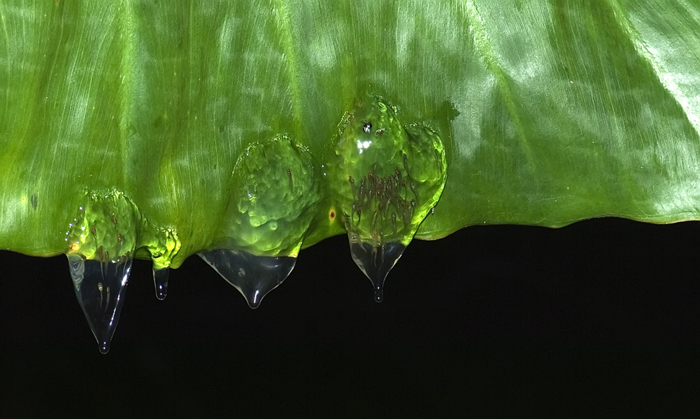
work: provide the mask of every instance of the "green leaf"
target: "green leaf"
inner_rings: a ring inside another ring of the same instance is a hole
[[[397,107],[401,124],[423,123],[443,138],[448,179],[439,203],[418,230],[418,239],[437,239],[468,225],[514,223],[557,227],[590,217],[615,216],[662,224],[699,218],[700,208],[700,6],[690,1],[513,1],[508,4],[498,1],[254,1],[161,2],[129,0],[102,2],[0,0],[0,247],[36,256],[71,252],[66,236],[73,237],[82,206],[92,203],[95,213],[111,212],[102,205],[113,197],[128,220],[141,220],[138,247],[179,249],[171,263],[176,268],[190,254],[211,247],[222,229],[232,191],[232,170],[246,147],[284,135],[306,147],[318,164],[330,162],[339,122],[358,99],[375,93]],[[340,218],[330,219],[332,184],[328,182],[304,247],[344,231]]]

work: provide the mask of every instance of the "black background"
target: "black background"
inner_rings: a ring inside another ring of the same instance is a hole
[[[269,412],[299,409],[308,416],[347,417],[385,416],[424,417],[482,412],[492,416],[522,416],[526,412],[559,417],[615,416],[632,411],[657,412],[673,418],[697,405],[700,338],[699,224],[689,223],[661,226],[616,219],[584,221],[558,230],[523,226],[473,226],[436,242],[413,241],[389,276],[383,304],[373,302],[371,285],[352,262],[345,237],[335,237],[301,252],[297,266],[285,283],[267,296],[258,310],[249,309],[240,295],[197,257],[189,258],[181,268],[171,272],[169,296],[162,302],[155,300],[149,262],[135,261],[121,317],[109,355],[101,356],[74,295],[65,257],[34,258],[1,251],[0,294],[0,414],[53,414],[63,410],[105,417],[174,413],[181,418],[218,410],[232,417],[245,410],[266,418]]]

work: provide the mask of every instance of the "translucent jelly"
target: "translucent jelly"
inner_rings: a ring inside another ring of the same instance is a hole
[[[340,213],[349,238],[352,257],[358,266],[372,282],[375,288],[375,300],[381,301],[383,284],[387,275],[412,239],[420,224],[437,202],[444,188],[446,177],[446,163],[444,147],[439,136],[428,127],[420,124],[403,126],[397,118],[397,109],[378,96],[357,100],[355,109],[346,113],[342,118],[334,144],[333,160],[327,166],[333,194],[333,203]]]
[[[86,193],[84,204],[79,207],[77,215],[71,220],[65,239],[69,247],[67,254],[70,272],[78,301],[98,343],[100,352],[104,354],[108,352],[111,340],[117,326],[124,298],[137,241],[137,233],[143,223],[136,206],[119,191],[108,191],[103,193]]]
[[[199,253],[200,257],[243,295],[250,308],[257,309],[265,295],[278,286],[285,280],[295,266],[296,258],[292,257],[259,256],[240,250],[219,249],[208,252]]]
[[[317,212],[321,198],[320,168],[306,149],[294,143],[287,136],[281,136],[269,141],[253,144],[239,157],[232,175],[232,195],[223,219],[222,226],[211,250],[199,254],[208,263],[227,281],[240,291],[252,308],[256,308],[265,295],[284,281],[293,268],[304,238]]]
[[[109,351],[111,340],[116,329],[123,304],[131,267],[132,259],[124,257],[118,260],[101,261],[91,260],[86,260],[77,255],[68,255],[69,267],[77,299],[86,318],[93,334],[97,341],[100,352],[104,355]]]

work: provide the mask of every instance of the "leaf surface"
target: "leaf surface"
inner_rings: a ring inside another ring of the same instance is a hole
[[[700,205],[700,4],[684,0],[528,1],[333,1],[151,1],[77,2],[68,0],[27,2],[0,0],[0,246],[31,255],[66,253],[66,233],[87,191],[119,190],[127,195],[150,225],[174,228],[183,244],[174,267],[188,255],[210,246],[220,227],[231,193],[231,173],[238,157],[248,145],[285,133],[307,148],[320,164],[328,161],[338,123],[357,97],[376,93],[398,107],[401,123],[424,122],[442,136],[447,156],[447,186],[434,212],[423,223],[415,237],[434,240],[469,225],[514,223],[557,227],[590,217],[615,216],[660,224],[699,218]],[[344,232],[341,222],[329,220],[330,203],[324,204],[304,245]]]

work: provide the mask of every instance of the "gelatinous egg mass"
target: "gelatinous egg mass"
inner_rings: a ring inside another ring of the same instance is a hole
[[[66,239],[69,247],[67,254],[79,255],[83,258],[102,262],[117,261],[127,258],[132,258],[137,242],[137,232],[140,228],[141,222],[140,215],[135,205],[122,192],[110,190],[105,192],[93,192],[87,193],[83,204],[77,210],[77,214],[69,223]]]
[[[438,200],[446,182],[446,164],[444,148],[440,137],[428,127],[421,124],[403,126],[397,116],[397,109],[379,97],[374,96],[357,101],[355,109],[346,113],[340,124],[334,146],[333,161],[328,165],[334,204],[341,214],[349,239],[352,258],[372,282],[375,288],[375,299],[381,302],[383,285],[386,276],[412,239],[420,224]]]
[[[316,215],[321,197],[318,165],[307,150],[292,142],[287,136],[281,136],[272,140],[251,145],[240,156],[234,168],[232,181],[231,196],[216,243],[225,247],[244,250],[257,255],[296,257],[304,237],[312,220]]]
[[[98,343],[100,352],[104,354],[109,351],[110,343],[117,326],[127,287],[129,274],[141,224],[141,217],[135,205],[119,191],[109,191],[102,193],[86,193],[86,198],[75,216],[70,223],[66,237],[69,247],[67,254],[71,276],[73,280],[76,296],[91,329]]]
[[[132,262],[137,247],[145,247],[152,254],[156,294],[159,299],[165,298],[167,291],[167,273],[172,259],[182,246],[174,230],[151,225],[141,214],[136,205],[121,191],[111,189],[103,191],[85,191],[83,202],[69,221],[65,239],[70,271],[77,298],[102,353],[108,353],[111,340],[117,326],[127,287]]]
[[[321,197],[320,168],[306,149],[294,143],[287,136],[280,136],[272,140],[251,145],[239,158],[234,168],[231,187],[232,195],[212,250],[200,253],[201,257],[223,277],[243,294],[251,308],[256,308],[265,295],[284,281],[293,268],[304,238],[318,210]]]

